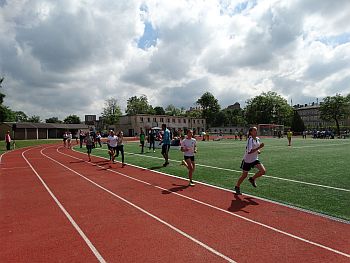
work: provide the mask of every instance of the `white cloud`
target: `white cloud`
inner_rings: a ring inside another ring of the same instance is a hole
[[[350,7],[350,2],[346,0],[331,1],[305,0],[261,0],[237,1],[217,0],[169,1],[151,0],[135,1],[89,0],[82,1],[64,0],[60,1],[46,0],[17,1],[0,1],[0,74],[6,77],[3,91],[6,95],[5,104],[14,110],[21,110],[30,115],[40,115],[42,119],[57,116],[62,119],[71,114],[76,114],[83,118],[84,114],[100,114],[107,98],[116,97],[124,110],[128,98],[145,94],[153,106],[166,106],[170,104],[180,107],[193,106],[197,99],[206,91],[213,93],[223,108],[237,101],[243,105],[246,100],[265,91],[274,90],[290,101],[303,104],[337,93],[350,93],[350,18],[347,11]],[[150,23],[157,39],[143,49],[138,47],[138,42],[144,35],[145,23]]]

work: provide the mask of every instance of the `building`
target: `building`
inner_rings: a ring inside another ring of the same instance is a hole
[[[109,127],[114,129],[123,131],[125,136],[137,136],[140,132],[141,128],[146,132],[150,129],[154,127],[160,127],[163,123],[167,125],[168,129],[172,131],[176,131],[179,129],[185,131],[188,129],[193,129],[195,134],[199,134],[204,131],[206,126],[206,122],[204,118],[195,118],[175,116],[161,115],[138,114],[136,115],[128,115],[120,117],[119,122],[115,127],[111,126]]]
[[[95,125],[97,118],[96,120],[96,115],[85,115],[85,124],[88,125]]]
[[[239,103],[237,102],[232,105],[230,105],[226,108],[228,109],[233,110],[240,110],[241,108]]]
[[[89,131],[89,126],[82,124],[71,124],[49,123],[23,123],[9,122],[5,122],[0,124],[0,138],[4,138],[7,131],[10,131],[12,139],[16,140],[47,139],[53,139],[62,138],[65,131],[69,131],[75,136],[79,130]]]
[[[313,103],[311,104],[299,105],[299,104],[294,106],[294,110],[296,110],[300,116],[303,121],[305,126],[307,130],[314,129],[327,129],[335,126],[335,122],[334,121],[328,122],[321,119],[321,113],[319,109],[321,104],[317,103]],[[342,127],[346,126],[350,126],[350,118],[347,118],[347,119],[339,121],[339,125]]]

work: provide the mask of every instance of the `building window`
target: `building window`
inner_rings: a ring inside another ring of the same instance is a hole
[[[170,119],[168,117],[167,122],[170,123]]]
[[[204,124],[204,120],[202,120],[202,124]]]
[[[183,123],[186,123],[186,119],[183,119]]]
[[[172,122],[175,123],[175,119],[172,119]]]
[[[143,117],[140,117],[140,122],[143,122]]]
[[[150,122],[150,118],[147,118],[147,121]]]
[[[181,123],[181,119],[178,119],[178,123]]]
[[[156,122],[157,121],[156,118],[153,118],[153,122]]]
[[[193,120],[194,125],[195,124],[195,120]]]
[[[160,118],[160,122],[164,122],[164,119],[162,118]]]

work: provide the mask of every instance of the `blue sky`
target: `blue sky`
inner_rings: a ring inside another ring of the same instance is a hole
[[[223,108],[238,101],[243,107],[247,100],[266,91],[274,91],[295,104],[311,103],[330,95],[350,93],[350,15],[350,0],[255,0],[251,1],[231,0],[180,0],[176,1],[146,0],[94,1],[62,0],[0,1],[0,75],[5,77],[2,92],[6,94],[5,104],[14,110],[23,111],[29,116],[38,115],[43,119],[53,117],[62,119],[71,114],[76,114],[82,118],[86,114],[100,114],[107,98],[115,97],[124,111],[129,97],[147,95],[150,105],[166,107],[171,104],[187,108],[195,106],[195,101],[206,92],[212,92]]]

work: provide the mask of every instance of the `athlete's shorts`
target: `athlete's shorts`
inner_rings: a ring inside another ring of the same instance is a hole
[[[162,147],[162,152],[160,153],[164,154],[167,154],[169,152],[170,146],[169,144],[163,144]]]
[[[259,160],[257,160],[251,163],[246,163],[243,159],[240,167],[243,171],[249,171],[257,165],[261,163]]]
[[[193,163],[195,160],[194,156],[184,156],[184,160],[190,159]]]

